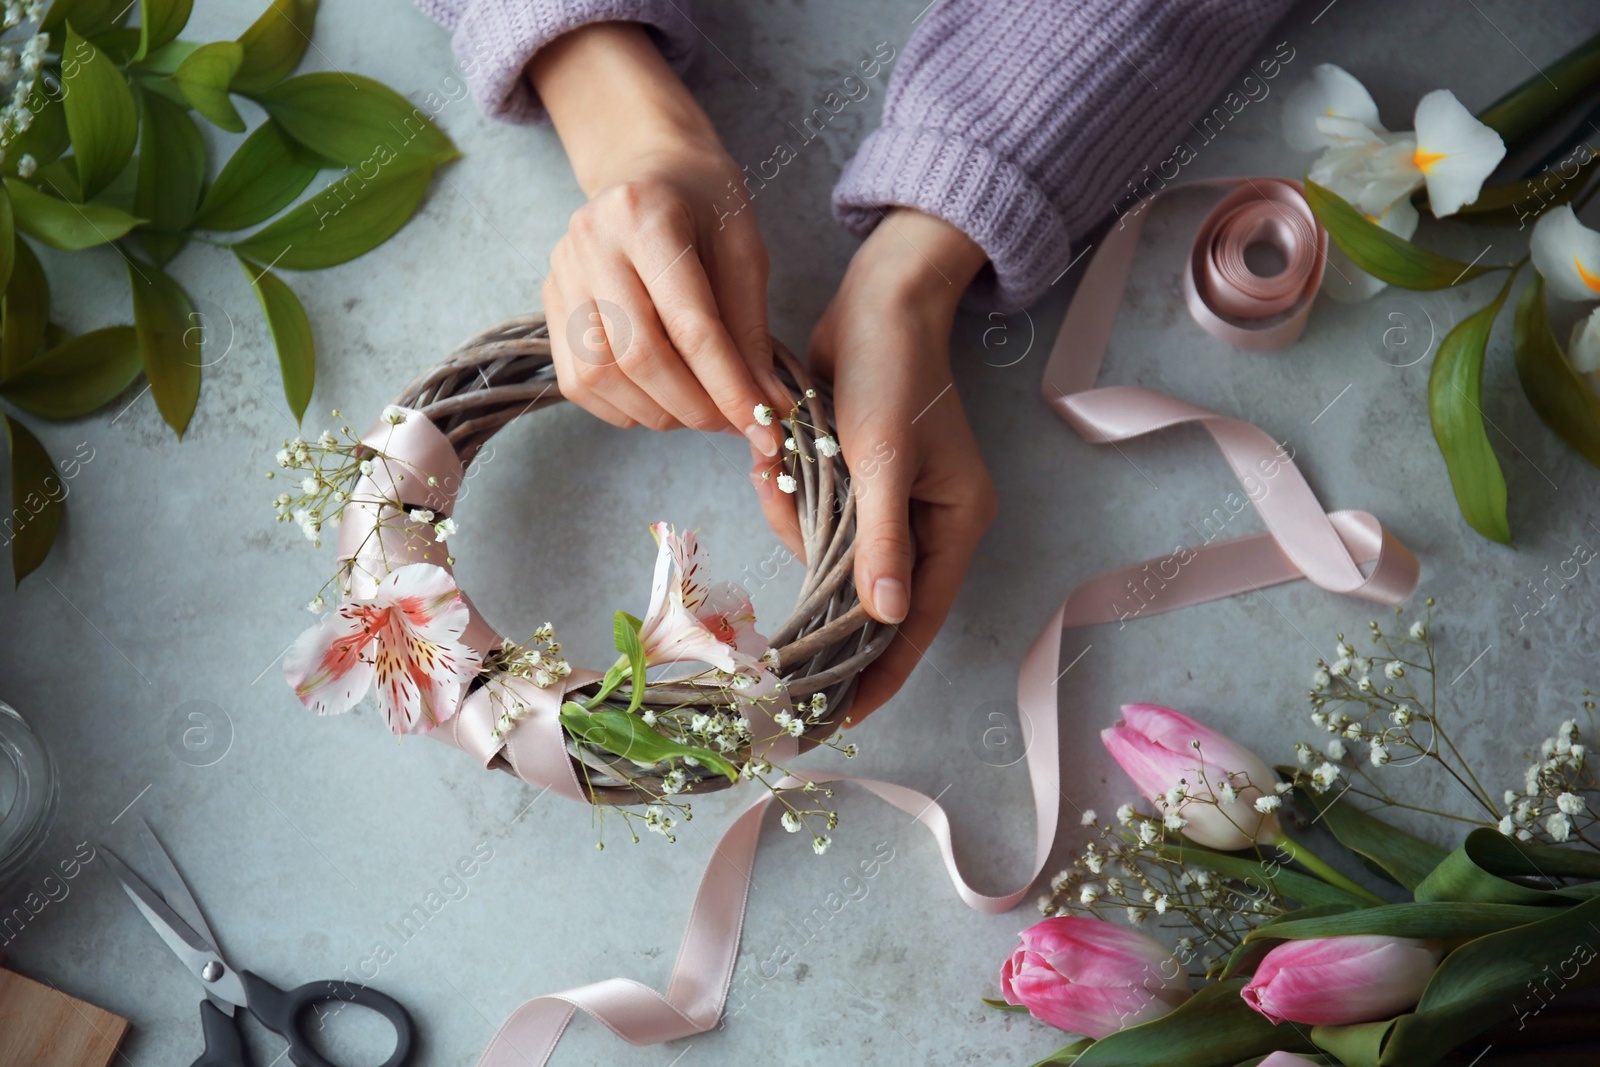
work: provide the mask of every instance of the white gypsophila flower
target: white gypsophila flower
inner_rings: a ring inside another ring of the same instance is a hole
[[[36,158],[30,153],[25,153],[19,160],[17,166],[18,175],[25,180],[31,178],[36,171],[38,164]]]
[[[1048,917],[1051,915],[1054,909],[1053,901],[1049,895],[1041,895],[1036,901],[1036,906],[1041,915]]]
[[[1127,922],[1132,926],[1141,926],[1144,921],[1145,915],[1143,911],[1133,906],[1126,907],[1126,914]]]
[[[1297,763],[1302,766],[1309,766],[1315,754],[1313,749],[1308,745],[1304,743],[1297,743],[1295,747]]]
[[[1341,740],[1335,738],[1329,740],[1325,747],[1325,751],[1328,757],[1333,760],[1341,760],[1345,758],[1346,754],[1346,748],[1344,744]]]
[[[287,449],[280,449],[275,456],[275,461],[278,467],[288,469],[292,463],[292,457],[290,453]]]
[[[320,614],[326,607],[326,602],[324,597],[319,594],[307,606],[307,610],[314,614]]]
[[[372,475],[374,470],[374,466],[371,460],[363,459],[358,465],[358,469],[361,475],[368,476]]]
[[[1350,673],[1351,665],[1350,659],[1346,657],[1342,657],[1329,666],[1328,671],[1333,677],[1345,677]]]
[[[1405,670],[1403,665],[1397,661],[1390,661],[1384,665],[1384,672],[1385,677],[1391,680],[1399,679],[1405,677]]]
[[[1177,812],[1173,811],[1166,814],[1163,820],[1163,825],[1168,829],[1176,831],[1181,829],[1187,824],[1187,820]]]
[[[1563,792],[1556,799],[1557,806],[1562,813],[1571,816],[1581,813],[1585,807],[1585,803],[1582,797],[1570,792]]]
[[[1370,677],[1363,675],[1358,682],[1358,687],[1362,692],[1371,693],[1375,691],[1375,686]]]
[[[1357,657],[1352,659],[1351,665],[1353,672],[1363,675],[1367,675],[1371,673],[1373,666],[1372,659],[1363,657]]]
[[[1408,631],[1411,638],[1418,641],[1424,640],[1427,635],[1427,627],[1423,622],[1417,621],[1412,624]]]
[[[1514,836],[1516,829],[1514,822],[1511,816],[1508,815],[1501,818],[1498,824],[1498,828],[1499,832],[1508,837]]]
[[[1571,832],[1571,822],[1567,815],[1560,812],[1550,814],[1545,821],[1545,829],[1555,842],[1564,842],[1569,839]]]
[[[791,833],[798,832],[802,827],[803,823],[800,817],[794,811],[787,811],[783,813],[780,821],[782,826],[786,831]]]
[[[1341,658],[1354,658],[1356,654],[1356,649],[1344,640],[1340,640],[1336,646],[1336,650]]]
[[[810,705],[813,713],[819,715],[825,713],[828,708],[828,701],[826,693],[819,691],[811,696]]]
[[[798,445],[796,439],[792,436],[787,436],[783,443],[784,449],[789,452],[798,452]]]
[[[1083,858],[1084,865],[1091,873],[1098,874],[1102,873],[1104,865],[1104,857],[1097,853],[1089,853]]]
[[[797,489],[797,482],[795,478],[789,474],[785,473],[779,475],[777,479],[778,486],[783,493],[790,494],[794,494]]]
[[[1170,902],[1167,896],[1161,894],[1154,902],[1153,906],[1158,915],[1164,915],[1170,908]]]
[[[841,751],[843,755],[846,759],[853,759],[858,755],[859,749],[857,745],[852,743],[845,746]]]
[[[1165,804],[1171,808],[1175,808],[1180,807],[1187,795],[1185,787],[1181,784],[1169,788],[1165,795]]]
[[[1052,876],[1050,883],[1050,887],[1053,892],[1058,892],[1068,884],[1072,877],[1072,872],[1064,870]]]
[[[1339,779],[1341,771],[1337,765],[1329,762],[1324,762],[1312,772],[1313,787],[1319,792],[1324,792],[1329,788]]]
[[[1508,806],[1514,804],[1518,799],[1520,795],[1515,790],[1506,789],[1503,794],[1503,803]]]
[[[1138,833],[1138,839],[1142,845],[1148,845],[1153,843],[1157,840],[1159,833],[1153,823],[1149,821],[1140,822]]]
[[[1313,672],[1311,683],[1313,690],[1320,692],[1326,689],[1329,685],[1331,681],[1331,677],[1329,673],[1326,669],[1319,668]]]
[[[1123,889],[1123,883],[1121,879],[1114,876],[1106,878],[1107,890],[1115,894],[1120,894]]]
[[[412,521],[420,523],[433,523],[435,519],[435,513],[431,510],[420,508],[414,508],[409,511],[408,516]]]
[[[840,447],[837,441],[832,436],[826,435],[816,439],[814,443],[817,453],[824,457],[829,458],[839,455]]]
[[[1275,793],[1282,795],[1292,791],[1294,784],[1290,781],[1279,781],[1274,786]]]
[[[314,495],[321,489],[321,481],[317,476],[313,475],[303,479],[301,483],[301,490],[306,495]]]
[[[405,422],[407,418],[407,414],[405,410],[396,405],[391,404],[386,406],[383,410],[382,415],[382,419],[392,425],[399,425]]]
[[[1265,814],[1269,814],[1278,810],[1282,804],[1282,799],[1278,796],[1263,796],[1256,799],[1253,805],[1256,811]]]
[[[333,449],[338,445],[338,439],[331,431],[325,430],[319,435],[318,442],[325,449]]]
[[[1523,842],[1529,842],[1533,840],[1533,834],[1526,828],[1517,829],[1516,835],[1516,839]]]
[[[1098,887],[1091,883],[1085,885],[1081,888],[1079,898],[1081,904],[1088,905],[1093,905],[1098,899],[1100,894]]]
[[[1234,802],[1238,799],[1238,793],[1231,783],[1225,782],[1220,785],[1217,791],[1218,796],[1225,802],[1230,804]]]
[[[1134,820],[1134,806],[1130,803],[1126,803],[1119,806],[1116,812],[1116,817],[1119,823],[1124,826],[1131,825]]]
[[[653,709],[646,707],[641,715],[641,720],[648,726],[654,726],[658,720],[656,714]]]
[[[1411,722],[1413,713],[1409,707],[1405,705],[1401,705],[1390,713],[1390,718],[1393,723],[1399,726],[1403,726],[1407,725]]]
[[[1084,811],[1080,818],[1080,826],[1091,826],[1095,824],[1097,820],[1097,814],[1093,808]]]
[[[1373,766],[1384,766],[1390,762],[1391,756],[1386,745],[1380,740],[1371,741],[1369,756]]]
[[[788,725],[787,731],[791,737],[799,737],[804,734],[806,725],[803,719],[793,718]]]
[[[774,418],[775,410],[765,404],[756,404],[753,410],[753,415],[757,423],[763,427],[772,425]]]
[[[457,523],[451,518],[446,518],[434,524],[436,542],[446,542],[449,538],[454,536],[458,531]]]
[[[1352,721],[1343,732],[1345,737],[1352,740],[1359,740],[1363,735],[1361,723]]]
[[[812,843],[814,853],[819,856],[823,855],[828,849],[831,844],[831,838],[827,835],[820,835],[814,835]]]

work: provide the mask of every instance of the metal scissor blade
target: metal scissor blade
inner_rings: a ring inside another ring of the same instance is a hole
[[[196,901],[168,853],[145,820],[139,818],[133,830],[134,842],[139,850],[134,856],[141,870],[148,872],[150,884],[169,906],[216,951],[220,952],[217,939],[209,927]]]
[[[208,996],[224,1001],[227,1005],[244,1006],[247,1001],[241,980],[222,958],[212,943],[190,926],[186,920],[175,912],[160,895],[108,848],[100,844],[99,849],[127,894],[162,939],[206,989]],[[214,981],[206,981],[207,973],[217,974]],[[230,1014],[231,1008],[219,1004]]]

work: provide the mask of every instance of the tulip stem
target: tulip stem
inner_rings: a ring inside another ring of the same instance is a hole
[[[1286,832],[1280,829],[1278,836],[1269,843],[1312,872],[1322,880],[1353,895],[1374,906],[1383,905],[1389,902],[1340,873],[1308,848],[1292,839]]]

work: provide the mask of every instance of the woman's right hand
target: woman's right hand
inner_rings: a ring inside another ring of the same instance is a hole
[[[558,382],[563,395],[613,425],[739,432],[762,456],[777,456],[782,441],[778,427],[761,427],[753,413],[763,403],[787,411],[788,397],[773,371],[766,305],[767,255],[739,167],[722,146],[712,125],[641,28],[626,23],[596,23],[563,35],[536,55],[527,72],[559,133],[588,202],[576,211],[553,251],[542,291]]]

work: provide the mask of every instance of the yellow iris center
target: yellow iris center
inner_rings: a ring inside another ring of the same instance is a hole
[[[1581,279],[1586,286],[1595,292],[1600,293],[1600,275],[1588,270],[1577,256],[1574,256],[1574,264]]]
[[[1446,157],[1446,153],[1438,153],[1428,152],[1418,146],[1413,155],[1413,163],[1424,173],[1428,173],[1435,164]]]

